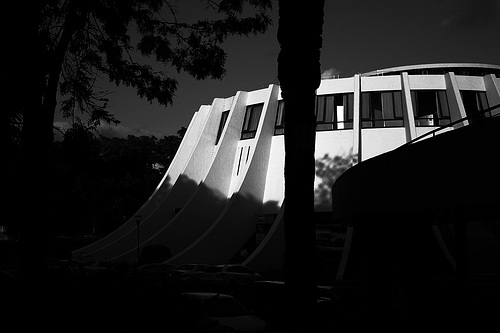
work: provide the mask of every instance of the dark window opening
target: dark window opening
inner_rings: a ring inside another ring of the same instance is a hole
[[[274,135],[283,135],[284,133],[284,111],[285,107],[284,104],[284,100],[279,100],[278,103],[278,107],[277,111],[275,124]]]
[[[221,118],[217,134],[215,145],[217,145],[219,141],[224,127],[228,117],[229,113],[229,111],[225,111],[221,113]]]
[[[353,129],[353,117],[354,97],[354,93],[345,93],[343,94],[319,95],[316,99],[315,111],[316,119],[316,131],[322,131],[330,130]],[[276,135],[280,135],[284,134],[285,103],[281,99],[278,103],[274,134]]]
[[[366,128],[395,127],[400,127],[404,126],[403,115],[403,107],[401,91],[389,91],[387,92],[367,92],[361,93],[361,118],[362,122],[361,127]]]
[[[425,126],[441,126],[449,124],[451,121],[448,102],[446,92],[445,90],[419,90],[411,92],[412,105],[415,119],[415,125],[420,127]]]
[[[241,139],[250,139],[255,137],[257,130],[260,118],[261,113],[263,108],[263,103],[258,104],[247,106],[244,120],[243,125]]]
[[[460,91],[466,114],[470,119],[470,121],[474,121],[474,119],[480,119],[488,117],[491,117],[491,111],[483,112],[485,110],[489,108],[489,103],[486,96],[486,93],[482,91],[477,91],[464,90]]]
[[[353,127],[353,102],[354,98],[352,93],[342,94],[323,95],[317,96],[315,113],[316,115],[316,130],[319,131],[329,130],[352,129]]]

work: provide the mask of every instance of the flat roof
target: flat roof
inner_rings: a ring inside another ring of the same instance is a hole
[[[408,65],[376,70],[360,74],[363,76],[380,76],[393,74],[397,74],[403,72],[427,74],[438,74],[441,72],[449,72],[454,70],[465,71],[475,70],[480,73],[500,74],[500,65],[476,63],[435,63],[433,64],[428,64]]]

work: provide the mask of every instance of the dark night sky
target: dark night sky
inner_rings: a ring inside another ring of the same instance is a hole
[[[321,60],[323,71],[329,71],[344,77],[373,70],[403,65],[449,62],[468,62],[500,65],[500,0],[379,0],[375,1],[361,0],[326,0],[323,33],[323,44]],[[278,83],[276,59],[279,51],[276,35],[278,19],[278,8],[276,0],[272,12],[274,25],[263,35],[244,37],[232,37],[223,45],[227,53],[226,74],[223,80],[213,80],[197,81],[186,74],[179,74],[171,69],[165,69],[179,80],[179,84],[173,105],[167,108],[140,99],[132,88],[112,88],[116,92],[110,97],[111,111],[122,123],[118,126],[113,126],[105,130],[116,135],[147,135],[154,134],[160,136],[174,134],[183,126],[187,127],[194,113],[202,104],[210,104],[215,97],[231,97],[239,90],[249,91],[267,87],[270,83]],[[200,0],[178,0],[180,15],[200,15],[199,11],[193,13],[191,3]]]

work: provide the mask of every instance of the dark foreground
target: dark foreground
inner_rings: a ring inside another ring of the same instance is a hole
[[[136,270],[122,266],[117,266],[110,270],[91,274],[81,271],[69,272],[65,270],[45,269],[28,275],[9,263],[3,267],[0,278],[2,327],[9,327],[18,331],[24,328],[46,328],[65,331],[139,328],[143,333],[152,330],[164,332],[191,332],[189,321],[179,305],[179,293],[185,291],[207,291],[207,287],[194,282],[164,279],[147,279],[136,274]],[[454,277],[415,279],[411,288],[403,289],[387,284],[382,287],[372,286],[369,290],[364,282],[352,281],[336,284],[332,281],[332,289],[339,299],[317,309],[311,331],[324,332],[365,332],[380,329],[393,332],[438,332],[467,329],[474,332],[498,330],[498,315],[500,308],[500,280],[494,276],[476,276],[460,282]],[[263,315],[268,325],[268,332],[292,332],[294,318],[287,315],[283,300],[269,304],[265,312],[254,304],[260,304],[256,298],[261,296],[242,287],[212,286],[210,290],[231,294],[239,298],[257,315]],[[264,276],[274,280],[275,276]]]

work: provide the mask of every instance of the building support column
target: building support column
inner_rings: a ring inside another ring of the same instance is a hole
[[[450,109],[450,114],[451,122],[467,117],[465,109],[458,86],[454,72],[445,73],[446,91],[449,105]],[[464,121],[454,126],[457,128],[464,126],[467,126],[469,123],[466,119]]]
[[[500,104],[500,83],[498,79],[493,74],[489,74],[489,75],[484,76],[484,83],[485,85],[487,98],[489,102],[490,107]],[[500,108],[499,110],[498,108],[491,111],[492,116],[497,114],[500,113]]]
[[[409,76],[407,72],[403,72],[401,75],[401,82],[403,98],[404,111],[403,115],[405,128],[406,140],[408,142],[416,138],[417,136],[415,123],[413,106],[411,98],[411,93],[409,80]]]
[[[353,97],[353,142],[352,155],[354,158],[352,163],[353,165],[361,162],[362,158],[362,151],[361,144],[362,146],[361,133],[361,120],[360,105],[361,97],[360,99],[361,89],[361,79],[359,74],[355,74],[353,80],[354,78]]]

